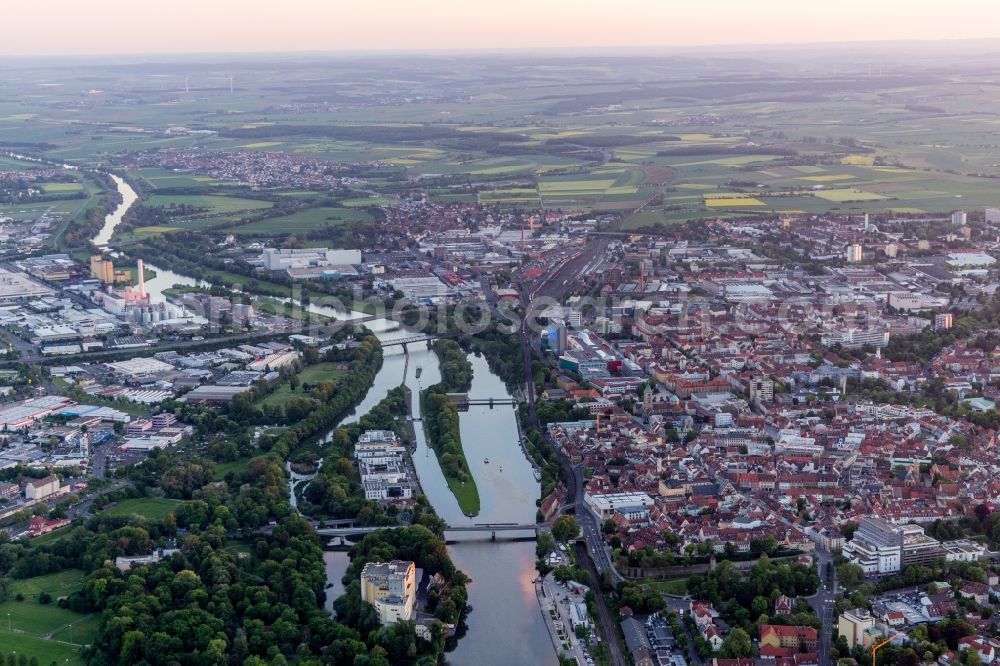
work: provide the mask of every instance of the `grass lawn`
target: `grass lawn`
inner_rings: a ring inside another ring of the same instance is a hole
[[[136,514],[151,520],[161,520],[169,513],[176,509],[181,501],[165,498],[136,498],[122,501],[101,513],[107,516],[118,517],[126,517]]]
[[[658,581],[652,581],[644,582],[643,585],[660,594],[667,594],[675,596],[684,596],[687,592],[687,579],[674,579],[676,580]]]
[[[101,619],[100,615],[96,613],[90,614],[78,615],[78,619],[72,622],[72,626],[67,625],[59,628],[52,632],[51,638],[55,640],[76,644],[91,644],[96,638],[100,628]]]
[[[42,545],[54,542],[65,536],[73,529],[73,525],[67,525],[48,533],[31,539],[30,543],[34,545]]]
[[[461,509],[464,514],[474,516],[479,514],[480,510],[480,499],[477,486],[474,479],[470,477],[470,481],[464,484],[455,478],[446,476],[449,487],[455,496]]]
[[[37,597],[38,593],[43,591],[47,592],[55,599],[69,594],[81,588],[84,575],[80,569],[68,569],[54,573],[25,579],[11,579],[8,588],[8,596],[13,597],[20,593],[29,599]]]
[[[238,554],[243,553],[250,555],[253,553],[253,545],[249,543],[243,542],[231,541],[226,544],[224,548],[226,551]]]
[[[0,622],[3,626],[0,630],[0,656],[14,652],[25,655],[28,659],[36,657],[40,665],[44,666],[54,663],[64,666],[84,666],[85,662],[81,654],[81,644],[74,645],[53,640],[47,640],[36,636],[7,631],[6,622]],[[76,636],[74,631],[74,641],[84,640]]]
[[[241,458],[232,461],[220,463],[216,463],[214,467],[213,480],[218,481],[223,480],[227,474],[244,470],[253,456]]]
[[[167,169],[155,168],[144,168],[130,172],[129,176],[141,178],[151,189],[166,188],[193,188],[214,186],[225,182],[206,176],[195,176],[187,174],[174,172]]]
[[[8,601],[0,603],[0,622],[6,629],[7,623],[7,615],[10,614],[10,626],[12,630],[35,635],[43,635],[69,624],[74,623],[86,617],[71,610],[61,608],[54,603],[43,605],[38,603],[35,598],[26,598],[25,601]]]
[[[259,405],[274,405],[282,407],[292,398],[305,395],[301,385],[310,384],[314,385],[321,382],[330,380],[337,381],[344,373],[336,363],[319,363],[303,369],[298,376],[301,383],[300,388],[293,392],[288,382],[284,383],[273,392],[260,401]]]
[[[84,573],[76,569],[69,569],[51,574],[10,582],[8,596],[11,600],[0,603],[0,655],[12,650],[29,658],[36,657],[41,665],[53,663],[81,666],[84,662],[80,655],[80,646],[93,643],[97,637],[101,620],[99,614],[81,614],[58,606],[55,602],[59,597],[68,595],[81,587]],[[53,602],[49,604],[38,604],[37,597],[42,590],[53,596]],[[21,601],[13,600],[17,594],[23,594],[25,598]]]

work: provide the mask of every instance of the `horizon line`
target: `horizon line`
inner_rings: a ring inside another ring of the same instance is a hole
[[[788,50],[804,48],[911,45],[983,45],[990,44],[1000,47],[1000,36],[996,37],[868,39],[850,40],[827,40],[803,42],[728,42],[675,45],[617,45],[533,46],[511,47],[496,46],[447,48],[425,47],[400,48],[268,50],[248,51],[237,50],[201,51],[160,51],[138,52],[121,51],[83,52],[67,52],[44,54],[0,51],[0,59],[47,60],[70,58],[100,58],[131,57],[140,58],[177,56],[188,57],[217,56],[308,56],[439,55],[465,55],[472,54],[493,55],[518,54],[525,55],[543,52],[572,54],[585,51],[590,55],[620,55],[637,52],[693,52],[716,49],[730,52],[747,49],[776,50]]]

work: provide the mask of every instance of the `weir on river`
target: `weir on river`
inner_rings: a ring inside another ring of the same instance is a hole
[[[468,631],[448,658],[451,663],[484,666],[524,664],[547,666],[558,662],[543,621],[534,589],[534,543],[478,541],[448,545],[456,566],[470,576],[469,602],[473,609],[467,619]],[[492,409],[486,404],[474,404],[460,415],[461,435],[470,470],[477,483],[481,505],[480,513],[473,517],[464,516],[447,484],[433,452],[428,448],[421,423],[415,424],[416,444],[413,459],[421,486],[438,515],[452,526],[498,523],[533,524],[540,490],[531,465],[519,443],[516,411],[509,409]],[[354,423],[385,397],[389,390],[404,383],[410,388],[413,417],[420,419],[419,389],[441,381],[437,357],[423,341],[415,344],[385,347],[383,365],[363,400],[342,423]],[[503,382],[491,372],[484,358],[472,356],[473,382],[468,395],[473,402],[510,396]],[[93,242],[100,247],[106,246],[128,208],[139,198],[123,179],[112,175],[124,202],[111,213]],[[325,558],[329,583],[327,608],[332,609],[332,598],[344,592],[340,580],[348,564],[346,552],[326,552]],[[158,276],[145,285],[157,293],[173,285],[208,286],[205,282],[177,273],[170,266],[152,267]],[[421,336],[420,331],[403,327],[396,322],[380,319],[365,324],[383,343]],[[340,319],[364,316],[311,304],[304,308],[314,313]],[[422,367],[421,377],[416,378],[414,368]]]

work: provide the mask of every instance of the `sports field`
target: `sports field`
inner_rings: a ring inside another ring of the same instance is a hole
[[[52,574],[26,579],[15,579],[8,582],[7,601],[0,602],[0,656],[16,651],[28,658],[36,657],[41,665],[52,663],[82,665],[81,647],[94,642],[100,625],[100,617],[96,614],[81,614],[59,607],[56,600],[79,589],[83,581],[83,571],[71,569]],[[39,602],[39,594],[43,592],[51,596],[51,602],[44,604]]]

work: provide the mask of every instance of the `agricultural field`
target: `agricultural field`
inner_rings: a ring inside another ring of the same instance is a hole
[[[263,209],[272,207],[272,202],[259,200],[220,195],[162,195],[154,194],[144,201],[144,205],[153,207],[189,206],[205,210],[198,215],[212,215],[225,214]]]
[[[910,55],[887,57],[885,65],[894,75],[870,78],[865,55],[845,51],[837,54],[805,54],[793,65],[779,54],[758,54],[753,63],[743,58],[582,59],[561,65],[556,77],[550,64],[515,57],[503,68],[487,57],[373,64],[364,81],[322,60],[258,66],[233,73],[244,84],[233,91],[208,79],[198,82],[198,95],[181,95],[182,76],[153,70],[87,71],[88,87],[115,91],[94,108],[75,108],[83,80],[71,67],[42,92],[25,86],[32,76],[0,81],[0,99],[25,99],[24,104],[0,104],[0,144],[39,145],[44,158],[86,165],[141,151],[178,149],[276,151],[354,164],[369,190],[385,196],[346,198],[343,208],[390,204],[396,194],[424,178],[431,201],[621,213],[626,225],[736,214],[755,215],[904,211],[938,213],[1000,205],[995,179],[1000,176],[1000,127],[988,110],[1000,102],[1000,92],[989,77],[964,59],[935,58],[935,69],[927,69]],[[207,216],[133,231],[136,238],[176,229],[203,230],[240,221],[241,212],[269,205],[217,192],[224,184],[209,177],[144,167],[130,173],[152,205],[174,201],[206,206]],[[299,233],[337,222],[305,212],[282,219],[237,227],[242,234]],[[345,105],[311,108],[318,90],[336,90]],[[37,165],[0,157],[0,168],[32,169]],[[325,193],[295,191],[276,194],[306,200]],[[206,194],[157,195],[173,187]],[[36,209],[16,212],[20,220],[39,214]],[[182,125],[199,133],[164,131]],[[76,208],[53,211],[74,215]],[[936,94],[946,84],[948,96]]]
[[[348,222],[372,222],[371,215],[363,210],[346,208],[318,207],[305,209],[288,215],[260,220],[246,224],[233,227],[231,231],[238,234],[246,234],[277,235],[303,233]]]
[[[17,222],[38,220],[43,215],[61,219],[72,216],[79,210],[86,205],[86,200],[79,199],[42,202],[6,204],[0,204],[0,217],[8,217]]]
[[[208,176],[193,175],[174,172],[166,169],[154,168],[144,168],[129,172],[130,177],[137,180],[151,190],[171,188],[204,188],[225,185],[225,181],[221,181]]]
[[[599,167],[582,176],[546,176],[539,178],[538,192],[544,206],[551,208],[581,208],[591,210],[635,210],[662,189],[662,182],[649,182],[649,178],[665,177],[659,170],[614,164]]]
[[[43,192],[47,194],[67,194],[79,192],[84,189],[82,184],[78,182],[48,182],[40,185]]]
[[[210,194],[202,195],[169,195],[154,194],[143,200],[143,205],[161,207],[169,210],[173,206],[190,206],[201,210],[194,213],[187,213],[180,211],[170,216],[168,224],[139,226],[129,230],[116,233],[115,239],[120,242],[139,240],[145,237],[181,230],[196,231],[209,229],[242,221],[246,216],[274,206],[272,202],[231,196]]]
[[[41,168],[41,165],[33,162],[11,158],[4,155],[0,155],[0,170],[5,171],[32,171]]]
[[[7,218],[15,222],[49,223],[46,244],[50,248],[62,249],[63,234],[70,225],[85,218],[91,208],[97,205],[103,193],[102,185],[89,174],[65,171],[66,175],[72,175],[77,179],[73,182],[45,182],[37,185],[44,196],[50,197],[48,201],[29,201],[7,204],[0,204],[0,219]],[[7,159],[7,167],[0,161],[0,171],[9,168],[21,171],[26,170],[23,166],[31,163]]]
[[[394,199],[382,196],[376,196],[372,197],[364,197],[344,199],[337,202],[341,205],[350,208],[355,207],[378,206],[387,206],[398,202]]]
[[[533,188],[511,188],[507,189],[486,191],[478,193],[478,200],[480,204],[487,205],[499,204],[504,205],[520,205],[533,206],[537,207],[542,203],[537,189]]]

